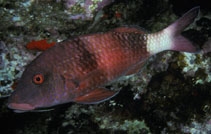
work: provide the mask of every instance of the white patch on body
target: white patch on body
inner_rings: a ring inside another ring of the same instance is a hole
[[[151,55],[161,52],[165,50],[171,50],[173,42],[173,38],[171,32],[170,33],[169,29],[165,29],[161,31],[153,34],[148,34],[147,37],[147,50]]]

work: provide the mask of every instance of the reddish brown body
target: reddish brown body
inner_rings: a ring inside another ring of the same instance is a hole
[[[27,66],[14,92],[9,99],[8,107],[14,109],[24,111],[33,110],[37,108],[48,107],[68,102],[89,103],[98,103],[106,100],[117,94],[117,92],[104,88],[106,84],[115,80],[124,75],[128,75],[140,70],[143,63],[149,56],[165,50],[175,50],[180,51],[195,52],[196,50],[189,41],[180,35],[180,32],[188,25],[192,22],[199,12],[199,7],[195,7],[188,12],[182,17],[165,29],[156,33],[148,34],[137,28],[131,27],[121,27],[105,33],[100,33],[80,36],[58,43],[44,52]]]
[[[60,90],[70,90],[72,99],[78,102],[89,103],[97,103],[94,96],[91,98],[82,101],[79,97],[90,92],[95,89],[103,87],[105,84],[130,72],[128,72],[137,68],[141,69],[140,68],[141,63],[143,63],[149,55],[146,49],[146,44],[144,40],[144,36],[143,32],[135,28],[121,27],[106,33],[90,35],[82,36],[72,39],[60,43],[50,50],[48,52],[46,55],[53,55],[51,60],[48,62],[52,62],[53,70],[55,73],[60,75],[66,82],[66,88]],[[113,93],[112,91],[107,93]],[[61,91],[66,92],[68,91]]]

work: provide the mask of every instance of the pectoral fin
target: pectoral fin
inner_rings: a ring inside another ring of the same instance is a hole
[[[97,88],[88,93],[82,96],[75,98],[75,100],[74,101],[78,103],[87,104],[97,104],[107,100],[115,96],[118,92],[119,91],[112,91],[108,89],[104,88]]]

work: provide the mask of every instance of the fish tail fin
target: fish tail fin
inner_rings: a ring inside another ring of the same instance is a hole
[[[173,39],[174,44],[173,42],[171,45],[170,51],[171,50],[179,51],[183,52],[186,52],[195,53],[199,51],[198,47],[196,47],[192,44],[193,43],[181,35],[179,35]]]
[[[176,35],[181,33],[187,26],[191,24],[198,15],[199,13],[200,7],[199,6],[195,7],[191,9],[187,12],[181,17],[173,23],[166,28],[167,31],[167,29],[171,31],[172,34]]]
[[[197,50],[190,41],[181,35],[181,33],[188,25],[192,23],[197,16],[198,16],[200,7],[194,7],[173,23],[163,30],[157,33],[153,34],[149,34],[148,37],[149,52],[152,54],[153,54],[166,50],[171,50],[189,52],[196,52]]]
[[[197,50],[190,41],[181,35],[181,33],[186,27],[192,23],[197,16],[198,16],[200,7],[194,7],[186,13],[180,18],[177,20],[172,24],[165,29],[168,33],[168,31],[171,32],[172,39],[172,44],[170,44],[171,48],[169,49],[179,51],[192,52],[196,52]]]

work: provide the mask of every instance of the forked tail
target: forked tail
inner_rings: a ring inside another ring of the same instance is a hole
[[[199,13],[199,7],[194,7],[173,23],[163,30],[157,33],[148,35],[148,39],[147,44],[149,47],[148,49],[151,54],[153,54],[166,50],[171,50],[187,52],[196,52],[197,50],[192,44],[189,40],[182,36],[181,33],[189,24],[191,24],[198,15]]]

